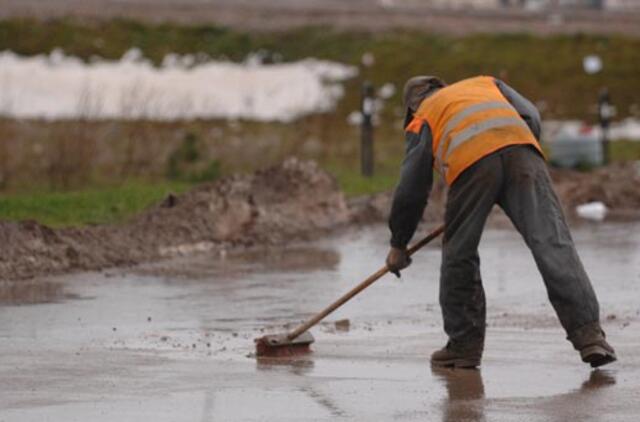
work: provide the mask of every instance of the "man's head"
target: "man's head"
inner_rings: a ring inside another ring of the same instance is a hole
[[[446,83],[439,78],[434,76],[414,76],[408,80],[405,84],[403,92],[403,100],[404,106],[408,109],[408,113],[412,114],[416,112],[421,102],[441,88],[445,87]]]

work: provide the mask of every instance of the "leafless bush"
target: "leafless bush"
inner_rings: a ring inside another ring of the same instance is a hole
[[[182,145],[187,134],[192,133],[198,138],[199,163],[219,162],[221,172],[245,171],[279,162],[286,156],[293,155],[317,159],[327,155],[332,159],[354,154],[357,149],[357,143],[347,142],[349,138],[357,139],[357,132],[351,133],[352,128],[341,125],[329,115],[311,117],[292,125],[251,122],[225,121],[188,121],[162,122],[147,120],[108,120],[83,119],[75,121],[60,121],[0,119],[0,171],[3,180],[0,190],[47,186],[57,189],[79,188],[99,184],[119,183],[128,179],[147,180],[164,180],[167,176],[169,158]],[[192,170],[204,170],[196,166]]]
[[[76,114],[80,120],[91,120],[99,118],[102,115],[104,102],[104,97],[100,89],[95,89],[88,81],[83,87],[77,103],[77,110]]]
[[[66,189],[78,187],[91,181],[93,165],[95,158],[96,145],[90,122],[85,120],[75,122],[58,124],[50,130],[47,142],[47,151],[46,158],[48,163],[46,167],[47,180],[50,187],[56,189]]]
[[[0,116],[9,116],[13,108],[13,90],[10,88],[12,87],[9,75],[4,71],[0,76]]]
[[[5,121],[0,120],[0,189],[5,189],[9,182],[10,177],[9,158],[9,144],[13,135],[11,128]],[[0,76],[0,119],[4,116],[8,116],[10,113],[12,108],[13,100],[12,92],[8,74],[4,72]]]
[[[5,123],[4,121],[0,120],[0,190],[5,189],[8,185],[11,178],[11,171],[9,167],[9,146],[10,140],[13,136],[10,126]]]

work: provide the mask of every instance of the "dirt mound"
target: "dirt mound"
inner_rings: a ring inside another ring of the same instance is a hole
[[[551,174],[556,191],[568,213],[573,215],[576,206],[586,203],[597,201],[602,202],[609,208],[615,212],[635,211],[640,210],[640,167],[634,163],[626,163],[622,164],[615,164],[589,172],[581,172],[570,170],[552,170]]]
[[[393,197],[393,192],[384,192],[376,194],[354,198],[349,201],[349,207],[351,211],[352,219],[355,223],[366,224],[388,220],[391,208]],[[443,221],[445,208],[446,196],[446,184],[436,181],[433,186],[428,202],[428,205],[423,216],[423,220],[431,223]]]
[[[555,190],[570,221],[577,218],[575,210],[578,205],[596,201],[604,203],[610,211],[609,216],[613,219],[640,218],[640,166],[633,163],[618,163],[589,172],[583,172],[572,170],[550,169]],[[387,192],[350,200],[349,204],[354,221],[362,223],[381,221],[388,219],[392,198],[392,192]],[[427,222],[436,224],[444,219],[444,208],[446,201],[446,190],[444,184],[435,182],[423,220]],[[509,225],[507,218],[499,208],[495,207],[488,224],[494,227]]]
[[[94,270],[109,267],[124,266],[193,252],[261,245],[276,245],[292,240],[306,239],[350,223],[359,224],[385,221],[388,217],[392,194],[385,193],[354,199],[347,203],[335,180],[315,163],[292,158],[277,166],[248,175],[238,175],[200,186],[180,196],[172,195],[124,224],[54,230],[32,221],[16,222],[0,222],[0,279],[16,279],[81,270]],[[575,206],[592,201],[601,201],[614,212],[638,211],[640,207],[640,172],[635,164],[611,166],[587,173],[553,169],[552,174],[556,190],[569,216],[574,214]],[[447,191],[442,184],[435,184],[424,219],[430,223],[442,221]],[[488,223],[494,225],[507,224],[506,217],[497,210]]]
[[[0,222],[0,279],[26,278],[44,274],[53,274],[76,270],[89,270],[128,265],[169,256],[207,250],[242,246],[278,244],[293,239],[302,239],[350,222],[350,213],[343,195],[334,179],[312,162],[302,161],[292,158],[278,166],[252,174],[232,176],[211,184],[203,185],[181,196],[171,196],[124,224],[54,230],[34,222]]]

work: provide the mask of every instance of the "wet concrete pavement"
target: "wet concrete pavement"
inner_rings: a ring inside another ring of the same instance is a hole
[[[279,332],[285,323],[298,321],[323,307],[376,269],[386,254],[387,233],[384,228],[355,232],[290,249],[211,257],[201,256],[127,270],[0,285],[0,421],[273,421],[326,420],[559,421],[576,420],[637,421],[640,406],[640,224],[587,225],[574,231],[574,238],[601,301],[603,323],[621,361],[593,372],[573,352],[556,320],[531,256],[516,233],[510,230],[488,230],[481,245],[482,270],[488,299],[488,334],[485,357],[480,371],[432,370],[427,355],[445,342],[437,300],[439,250],[436,244],[420,252],[400,282],[390,276],[378,282],[314,329],[314,353],[298,360],[255,361],[252,340],[263,332]],[[348,332],[336,330],[333,321],[347,318],[351,324]]]

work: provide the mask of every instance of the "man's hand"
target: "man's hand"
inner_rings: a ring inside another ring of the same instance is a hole
[[[407,268],[412,262],[406,250],[407,249],[403,249],[392,247],[390,250],[386,259],[386,264],[390,272],[400,279],[400,270]]]

